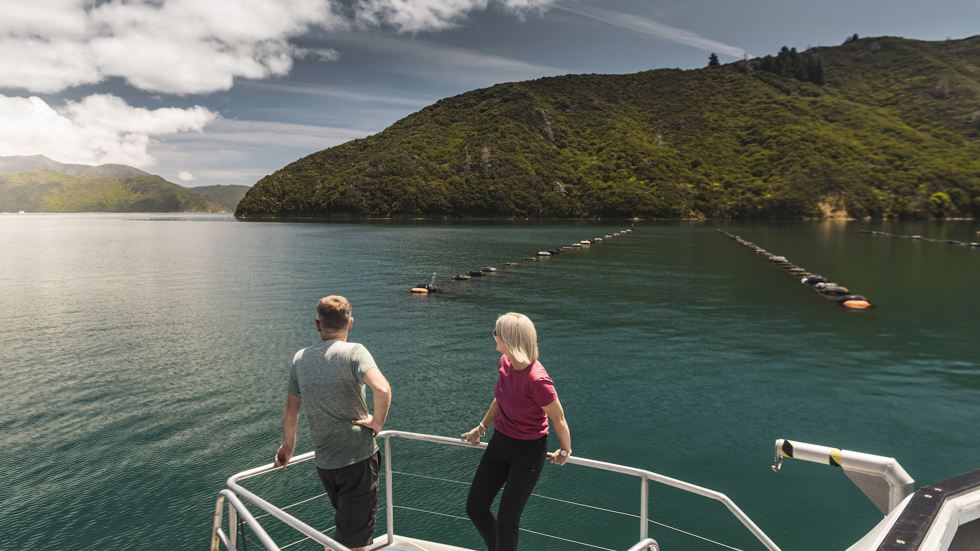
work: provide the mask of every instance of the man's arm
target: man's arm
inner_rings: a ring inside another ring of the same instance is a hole
[[[359,425],[370,428],[375,436],[381,431],[385,423],[391,401],[391,389],[388,382],[378,368],[372,368],[365,373],[363,377],[363,382],[372,389],[373,399],[373,415],[369,414],[367,418],[358,420],[351,420],[352,424]]]
[[[293,455],[296,441],[296,433],[302,401],[300,397],[287,393],[287,401],[283,419],[283,443],[280,447],[275,457],[275,465],[285,467]]]

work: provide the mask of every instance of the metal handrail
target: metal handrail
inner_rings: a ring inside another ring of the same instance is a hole
[[[770,551],[781,551],[761,529],[724,494],[645,470],[578,457],[569,457],[567,463],[641,477],[641,515],[640,542],[631,547],[629,551],[638,551],[646,547],[654,546],[659,551],[656,541],[648,537],[648,482],[653,481],[722,502]],[[272,463],[234,475],[227,480],[229,490],[254,504],[271,515],[333,551],[351,551],[346,547],[240,486],[238,482],[278,468]],[[485,448],[487,443],[472,444],[463,439],[400,431],[389,430],[380,432],[377,437],[385,439],[385,451],[387,531],[388,543],[392,544],[394,540],[392,481],[390,439],[394,437],[438,443],[470,448]],[[313,451],[292,458],[290,464],[301,462],[315,457]],[[250,519],[249,524],[258,527],[254,519]],[[215,534],[220,533],[220,528],[215,528]]]
[[[647,481],[653,481],[722,502],[770,551],[781,551],[777,545],[743,512],[725,494],[645,470],[578,457],[570,456],[567,461],[569,463],[641,477],[641,540],[647,539],[648,515],[648,494]],[[452,438],[400,431],[383,431],[377,436],[385,438],[386,458],[386,470],[390,470],[390,437],[394,436],[403,438],[441,443],[466,447],[486,447],[485,443],[474,445],[464,440]],[[390,476],[386,483],[388,507],[389,539],[392,535],[392,508],[390,481]]]
[[[244,505],[232,491],[227,489],[221,491],[217,499],[211,541],[210,551],[219,551],[219,543],[224,543],[226,548],[230,550],[236,549],[237,530],[235,526],[237,522],[237,515],[241,515],[244,521],[250,525],[262,544],[269,551],[281,551],[278,547],[254,518]],[[231,539],[221,530],[220,526],[222,518],[222,504],[226,497],[229,503],[229,531],[232,535]]]
[[[250,491],[243,488],[236,482],[279,468],[273,462],[263,466],[236,474],[229,478],[227,482],[229,490],[249,501],[276,518],[327,548],[334,551],[351,551],[348,547],[319,532],[314,528],[269,503]],[[292,458],[290,464],[296,463],[314,458],[315,452],[308,452]]]
[[[652,538],[646,538],[633,546],[627,551],[642,551],[648,548],[653,551],[660,551],[659,544]]]

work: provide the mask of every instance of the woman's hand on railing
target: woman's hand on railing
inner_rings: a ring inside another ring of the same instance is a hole
[[[480,439],[482,435],[480,431],[480,426],[473,428],[472,430],[461,435],[461,438],[468,441],[473,445],[477,445],[480,443]]]
[[[553,464],[556,464],[560,466],[565,464],[568,460],[568,455],[562,456],[560,448],[554,452],[550,457],[549,461]]]

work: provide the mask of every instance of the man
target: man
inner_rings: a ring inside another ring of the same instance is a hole
[[[374,439],[384,425],[391,401],[391,387],[376,365],[370,353],[360,344],[346,342],[353,323],[350,303],[342,296],[329,296],[318,301],[315,325],[322,341],[296,353],[293,359],[287,391],[287,399],[283,422],[283,443],[276,454],[275,465],[285,467],[294,453],[299,412],[304,402],[311,440],[315,448],[317,471],[336,511],[336,531],[333,539],[356,551],[364,551],[373,543],[379,487],[379,449]],[[374,414],[370,414],[366,406],[365,385],[372,389]]]

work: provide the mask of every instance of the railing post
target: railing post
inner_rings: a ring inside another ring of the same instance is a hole
[[[393,512],[392,480],[391,461],[390,435],[385,437],[385,467],[386,507],[387,529],[388,545],[392,545],[394,541]]]
[[[237,548],[238,528],[237,529],[238,517],[238,513],[230,499],[228,502],[228,515],[229,521],[228,532],[228,536],[232,546]]]
[[[212,537],[210,551],[219,551],[219,546],[220,540],[218,533],[220,529],[222,518],[222,507],[225,497],[219,494],[216,503],[216,507],[212,529]]]
[[[640,540],[646,540],[648,537],[648,506],[649,480],[644,474],[641,478],[641,510],[640,515],[641,519]]]

